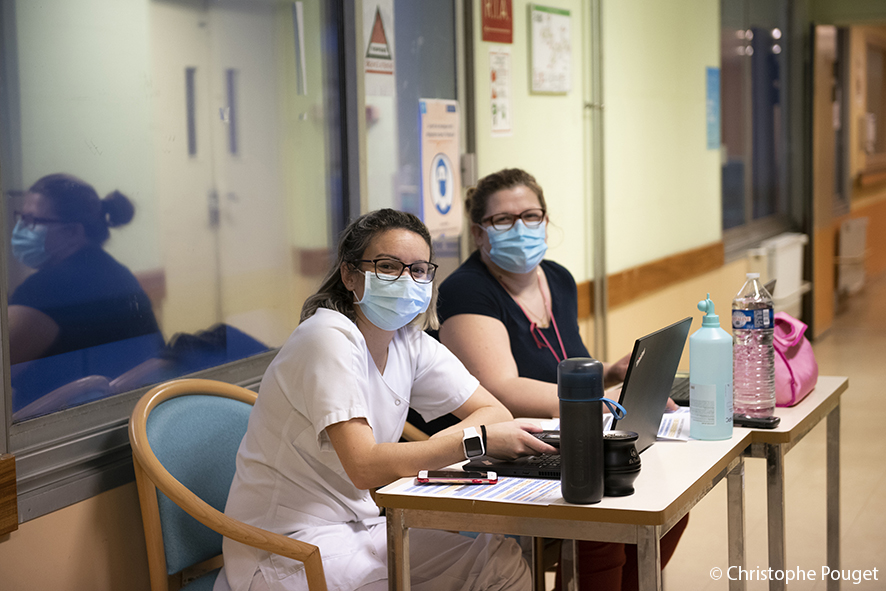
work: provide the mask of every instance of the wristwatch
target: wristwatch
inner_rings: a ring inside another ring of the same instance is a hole
[[[474,457],[485,455],[485,450],[482,439],[475,427],[469,427],[464,429],[463,440],[464,453],[466,458],[470,459]]]

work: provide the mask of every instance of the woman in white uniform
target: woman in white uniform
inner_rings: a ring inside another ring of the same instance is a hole
[[[387,589],[385,522],[368,491],[424,469],[437,469],[474,455],[481,444],[488,455],[506,458],[555,450],[529,434],[536,428],[514,422],[506,408],[477,382],[447,349],[425,334],[422,329],[437,326],[432,245],[427,229],[416,216],[388,209],[366,214],[349,225],[340,238],[337,261],[317,293],[305,301],[300,324],[266,371],[241,449],[225,513],[245,522],[319,546],[330,590]],[[414,588],[433,590],[530,589],[529,572],[516,542],[503,536],[482,535],[475,539],[443,531],[411,530],[410,537],[411,578]],[[284,591],[308,589],[302,564],[227,540],[224,544],[225,570],[215,588],[227,582],[234,591]],[[428,421],[452,411],[462,422],[422,442],[398,443],[410,404]]]

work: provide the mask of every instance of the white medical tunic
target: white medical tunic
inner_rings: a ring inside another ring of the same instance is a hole
[[[366,418],[377,442],[396,442],[400,438],[410,404],[428,421],[458,409],[480,385],[445,347],[415,327],[399,328],[390,344],[384,375],[378,370],[356,325],[341,313],[321,308],[294,331],[265,373],[247,430],[238,452],[235,475],[226,508],[226,514],[256,526],[319,546],[330,590],[353,588],[387,578],[386,561],[372,541],[369,529],[384,522],[368,491],[357,489],[346,474],[325,431],[326,426],[356,418]],[[307,589],[302,563],[224,539],[224,554],[226,577],[233,591],[246,591],[258,568],[272,591]]]

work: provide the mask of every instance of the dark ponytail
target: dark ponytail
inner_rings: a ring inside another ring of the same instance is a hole
[[[102,213],[108,227],[113,228],[128,224],[134,216],[135,210],[134,206],[130,200],[122,193],[115,190],[104,198],[101,203]]]
[[[31,186],[29,192],[39,194],[48,199],[55,214],[60,220],[70,223],[79,223],[84,227],[85,235],[90,241],[101,245],[110,237],[109,228],[122,226],[130,222],[134,216],[135,209],[131,200],[118,191],[114,191],[101,200],[94,188],[84,181],[72,175],[59,173],[45,176]]]

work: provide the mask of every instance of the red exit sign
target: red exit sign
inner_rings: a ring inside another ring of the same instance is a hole
[[[512,44],[513,32],[513,21],[512,0],[481,0],[482,30],[482,40],[485,41]]]

